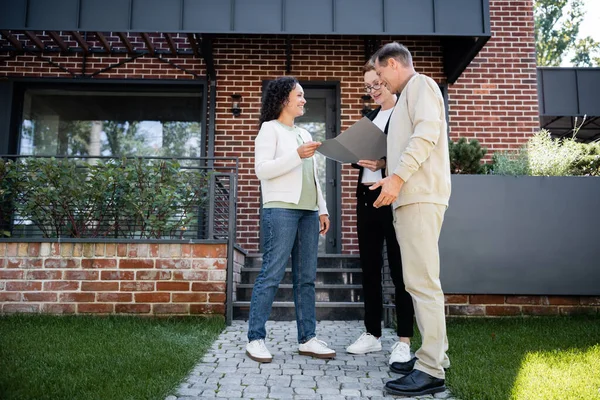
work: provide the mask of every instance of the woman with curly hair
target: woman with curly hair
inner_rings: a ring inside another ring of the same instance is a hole
[[[272,362],[272,356],[265,344],[266,333],[265,326],[271,312],[273,301],[290,256],[292,260],[293,289],[300,354],[321,358],[335,358],[335,351],[329,348],[326,343],[316,338],[315,282],[316,278],[318,241],[319,234],[325,234],[329,228],[329,222],[326,204],[317,180],[317,171],[313,155],[321,143],[315,142],[307,131],[294,125],[295,118],[303,115],[306,101],[302,87],[294,77],[281,77],[269,83],[263,97],[260,119],[260,129],[255,141],[255,172],[261,183],[263,206],[261,225],[263,232],[263,258],[261,270],[254,284],[249,315],[248,343],[246,347],[247,356],[258,362]]]

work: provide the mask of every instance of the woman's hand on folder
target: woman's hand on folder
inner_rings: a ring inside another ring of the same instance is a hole
[[[312,157],[314,154],[316,150],[321,144],[321,142],[311,141],[303,144],[297,148],[297,151],[301,159]]]
[[[370,170],[374,172],[375,172],[381,169],[385,168],[386,162],[383,158],[378,160],[359,160],[357,164],[362,167]]]

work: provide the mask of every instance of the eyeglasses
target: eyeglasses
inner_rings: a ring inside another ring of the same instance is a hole
[[[379,82],[373,85],[365,85],[365,87],[364,88],[366,93],[370,93],[373,90],[378,90],[381,88],[382,84],[383,83]]]

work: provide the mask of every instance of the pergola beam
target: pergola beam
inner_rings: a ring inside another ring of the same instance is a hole
[[[177,55],[177,48],[175,43],[173,40],[172,36],[168,33],[164,33],[165,40],[166,40],[169,47],[173,55]]]
[[[18,51],[23,52],[23,47],[20,41],[15,38],[11,33],[6,30],[5,30],[0,31],[0,32]]]
[[[74,31],[70,33],[72,34],[72,35],[84,51],[84,54],[88,54],[90,52],[89,47],[89,45],[79,32],[75,31]]]
[[[122,32],[118,32],[117,34],[121,40],[123,44],[127,49],[129,53],[134,53],[134,51],[133,47],[126,34]]]
[[[98,39],[106,51],[107,53],[111,53],[111,47],[107,39],[106,38],[103,33],[99,32],[95,32],[96,35]]]
[[[140,35],[145,43],[150,55],[154,57],[155,51],[152,41],[148,35],[147,33],[141,33]]]
[[[45,50],[45,46],[43,43],[35,33],[36,32],[30,31],[24,31],[25,34],[31,42],[33,42],[41,51]]]
[[[68,52],[68,48],[67,46],[62,39],[58,34],[56,31],[48,31],[48,34],[57,45],[63,52]]]
[[[195,34],[191,33],[189,33],[187,34],[189,42],[194,54],[194,56],[198,57],[199,55],[199,51],[196,36],[195,38]]]

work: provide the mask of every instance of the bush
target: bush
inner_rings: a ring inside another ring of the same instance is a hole
[[[180,238],[197,223],[198,213],[207,196],[207,175],[201,172],[183,169],[177,160],[155,160],[133,159],[112,160],[93,164],[67,159],[26,158],[16,162],[9,161],[1,162],[0,172],[8,171],[0,183],[1,204],[12,203],[16,223],[23,225],[35,224],[44,237],[70,237],[77,238],[88,237],[133,238]]]
[[[482,148],[477,140],[472,140],[468,142],[465,138],[461,138],[455,143],[450,140],[449,145],[450,161],[451,173],[456,174],[478,174],[484,171],[481,161],[487,152],[487,148]]]
[[[516,176],[529,175],[529,165],[527,150],[526,148],[522,148],[515,152],[504,152],[500,151],[496,152],[492,155],[492,162],[490,168],[490,173],[496,175],[503,175]]]

